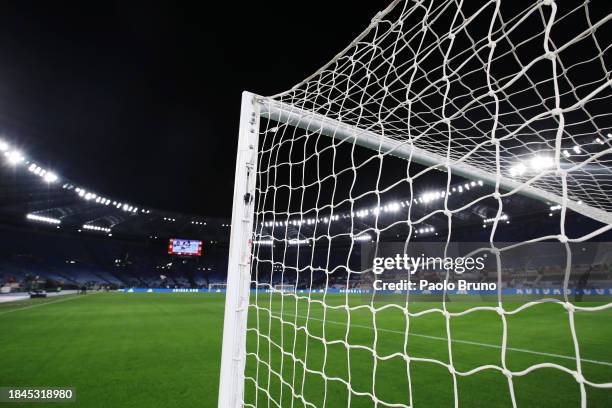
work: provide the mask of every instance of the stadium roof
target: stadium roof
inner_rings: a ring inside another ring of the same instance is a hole
[[[121,198],[108,196],[98,191],[93,191],[52,170],[39,165],[37,161],[4,140],[0,140],[0,222],[13,225],[34,225],[74,232],[112,236],[158,239],[179,236],[183,238],[193,238],[218,241],[229,241],[229,220],[224,218],[185,214],[146,207]]]

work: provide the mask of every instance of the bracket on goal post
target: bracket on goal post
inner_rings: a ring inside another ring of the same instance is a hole
[[[391,154],[404,159],[410,159],[417,163],[428,166],[437,166],[441,167],[447,162],[446,157],[430,152],[415,146],[408,142],[394,139],[351,125],[346,124],[334,119],[284,103],[269,98],[257,97],[260,103],[262,116],[281,123],[285,123],[310,132],[318,132],[324,135],[340,140],[344,140],[378,152]],[[521,194],[543,201],[563,205],[563,198],[553,193],[501,176],[499,180],[499,186],[509,191],[516,190]],[[468,163],[455,161],[448,164],[454,174],[473,180],[480,180],[490,185],[497,185],[497,176]],[[581,203],[567,199],[566,206],[570,209],[605,224],[612,224],[612,213]]]
[[[236,408],[242,406],[244,389],[244,372],[246,361],[246,336],[250,282],[251,251],[254,211],[253,200],[255,189],[259,131],[260,105],[252,93],[243,92],[241,110],[233,201],[225,308],[218,408]]]

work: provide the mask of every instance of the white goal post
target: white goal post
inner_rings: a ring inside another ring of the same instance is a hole
[[[518,196],[533,199],[559,212],[557,233],[531,236],[512,246],[554,240],[566,246],[568,260],[562,289],[568,289],[572,255],[569,244],[587,241],[612,229],[612,110],[612,75],[603,55],[612,49],[611,40],[595,33],[612,22],[612,13],[592,17],[587,0],[571,7],[549,0],[502,6],[500,1],[467,2],[446,0],[439,2],[396,0],[374,18],[370,26],[327,65],[288,91],[268,98],[244,91],[242,99],[234,189],[218,407],[281,407],[286,397],[312,408],[320,407],[304,393],[307,374],[321,379],[323,405],[328,406],[328,384],[335,383],[345,390],[349,402],[354,398],[366,398],[379,407],[412,407],[411,363],[422,361],[446,367],[452,379],[455,406],[459,406],[458,379],[489,369],[505,375],[512,406],[517,407],[514,379],[542,367],[561,370],[573,376],[579,386],[581,406],[586,407],[587,387],[612,388],[612,382],[593,382],[583,375],[573,314],[611,309],[612,303],[594,307],[571,304],[567,295],[546,301],[558,303],[567,310],[576,366],[572,371],[551,361],[515,373],[505,364],[508,339],[507,317],[518,312],[504,308],[501,289],[502,263],[498,234],[508,218],[504,200]],[[441,234],[440,241],[450,244],[455,219],[480,202],[493,204],[495,211],[481,222],[491,227],[488,243],[497,260],[497,306],[478,306],[461,313],[449,312],[445,296],[441,307],[413,313],[406,305],[381,306],[372,301],[355,307],[349,299],[349,290],[358,287],[355,282],[373,271],[354,265],[355,247],[366,240],[378,248],[383,235],[404,227],[406,246],[419,234]],[[374,383],[370,389],[359,389],[347,378],[327,374],[328,348],[337,345],[347,350],[362,349],[372,354],[373,366],[392,357],[379,357],[375,346],[351,345],[347,326],[344,338],[326,339],[325,324],[329,311],[344,313],[349,323],[353,313],[375,314],[393,307],[406,316],[404,348],[393,355],[405,363],[407,396],[398,401],[381,398]],[[501,363],[462,372],[453,365],[451,319],[475,311],[490,311],[502,320]],[[408,348],[409,320],[424,313],[438,313],[445,319],[449,362],[412,356]],[[573,236],[565,227],[574,214],[594,220],[590,232]],[[325,358],[321,369],[306,367],[308,351],[320,342]],[[441,177],[442,187],[435,193],[419,194],[417,186],[428,177]],[[354,186],[371,171],[378,172],[375,184],[361,190]],[[323,322],[323,334],[312,334],[303,319]],[[340,305],[328,299],[333,287],[345,287]],[[471,191],[460,205],[450,206],[450,196],[458,197],[464,189]],[[389,172],[385,166],[400,161],[405,167],[404,174]],[[297,335],[305,335],[305,357],[297,352]],[[404,201],[388,201],[400,188],[408,194]],[[579,72],[587,66],[598,74],[586,79]],[[254,335],[255,351],[247,352],[247,335]],[[272,352],[281,355],[278,368],[269,361]],[[392,220],[381,220],[384,212],[402,214]],[[245,401],[245,382],[256,395]],[[254,372],[246,374],[248,357],[255,362]],[[273,324],[280,326],[279,339],[273,338]],[[583,54],[567,55],[575,47],[583,47]],[[293,341],[285,339],[284,330],[293,332]],[[536,302],[527,302],[519,311],[533,306]],[[392,182],[380,182],[388,173]],[[257,317],[248,322],[249,310]],[[339,239],[346,250],[335,247]],[[311,310],[321,308],[320,316]]]

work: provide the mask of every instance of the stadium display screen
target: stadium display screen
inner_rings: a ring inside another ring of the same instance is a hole
[[[191,256],[201,256],[202,250],[202,241],[198,240],[194,240],[178,239],[174,238],[169,240],[168,250],[168,254],[174,255]]]

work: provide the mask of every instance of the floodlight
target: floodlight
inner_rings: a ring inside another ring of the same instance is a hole
[[[46,181],[48,183],[52,183],[57,181],[58,180],[58,176],[55,173],[51,172],[47,172],[44,176],[44,181]]]
[[[7,159],[10,164],[15,165],[20,163],[24,161],[24,157],[21,152],[20,153],[17,149],[12,151],[7,151],[6,150],[5,155]]]
[[[553,167],[554,163],[554,161],[551,157],[538,155],[534,157],[530,160],[530,164],[531,168],[537,171],[542,170]]]
[[[518,163],[510,168],[510,175],[513,176],[519,176],[523,175],[526,171],[527,170],[526,166],[522,163]]]

